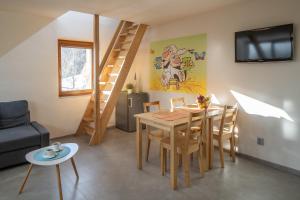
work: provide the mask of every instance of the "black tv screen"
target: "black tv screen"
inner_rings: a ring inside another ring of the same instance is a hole
[[[293,43],[293,24],[286,24],[288,25],[283,25],[251,30],[243,31],[235,33],[235,62],[256,62],[279,61],[292,60],[294,52]]]

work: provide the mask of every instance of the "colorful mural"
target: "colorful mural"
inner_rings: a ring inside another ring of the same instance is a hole
[[[150,85],[150,89],[153,90],[188,93],[200,94],[206,94],[206,58],[207,38],[206,33],[194,36],[184,37],[155,42],[151,43],[151,62]]]

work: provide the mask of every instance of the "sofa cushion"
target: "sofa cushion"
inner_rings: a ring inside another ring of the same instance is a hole
[[[40,146],[40,135],[38,131],[30,125],[22,125],[24,126],[19,126],[11,128],[5,129],[1,129],[0,132],[0,153],[12,151],[18,149],[20,149],[35,146]]]
[[[3,129],[20,125],[29,125],[30,121],[30,119],[28,107],[28,103],[26,100],[22,100],[20,101],[4,102],[0,102],[0,129]]]

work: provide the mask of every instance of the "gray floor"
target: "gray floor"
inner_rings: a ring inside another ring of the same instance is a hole
[[[236,163],[232,163],[227,156],[224,170],[219,167],[218,157],[215,155],[214,169],[205,174],[205,178],[201,178],[198,172],[197,163],[195,159],[192,167],[191,182],[191,187],[187,188],[183,185],[183,178],[181,172],[179,174],[179,189],[173,192],[169,186],[169,174],[164,178],[160,174],[158,151],[158,144],[153,144],[150,155],[150,162],[144,164],[144,169],[141,171],[136,169],[135,150],[135,133],[126,133],[116,129],[110,129],[107,135],[106,140],[102,145],[96,146],[88,146],[88,137],[79,137],[81,138],[69,137],[60,139],[61,142],[77,142],[80,146],[80,151],[75,157],[81,180],[77,181],[70,162],[62,163],[61,170],[64,199],[103,200],[133,200],[137,199],[150,200],[169,199],[178,200],[189,199],[218,200],[296,200],[300,200],[300,177],[282,172],[272,168],[242,158],[238,158]],[[28,165],[20,166],[0,171],[0,200],[16,199],[39,200],[58,199],[57,183],[55,171],[55,167],[34,167],[24,191],[21,195],[17,195],[18,190],[27,170]]]

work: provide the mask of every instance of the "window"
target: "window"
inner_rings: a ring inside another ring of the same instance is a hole
[[[58,62],[59,84],[59,96],[71,96],[78,95],[91,94],[93,86],[93,43],[91,42],[74,41],[64,40],[58,40]]]

